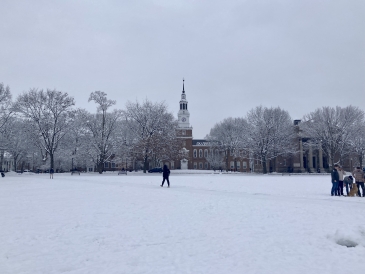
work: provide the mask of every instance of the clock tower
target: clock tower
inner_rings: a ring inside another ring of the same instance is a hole
[[[188,110],[188,101],[186,100],[186,96],[184,88],[184,79],[183,82],[183,88],[181,96],[181,99],[179,103],[180,104],[180,108],[178,114],[178,127],[181,128],[190,128],[189,120],[190,114]]]
[[[182,151],[184,155],[181,160],[176,162],[176,167],[179,169],[192,169],[193,165],[191,161],[193,155],[192,144],[192,132],[193,128],[191,127],[189,122],[190,114],[188,110],[188,101],[186,100],[186,96],[184,88],[184,79],[183,81],[183,91],[182,89],[181,99],[179,103],[180,107],[178,114],[178,119],[177,136],[181,141]]]

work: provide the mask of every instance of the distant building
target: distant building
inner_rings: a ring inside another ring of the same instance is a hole
[[[207,159],[210,153],[217,153],[211,150],[212,147],[208,139],[193,139],[193,128],[189,125],[190,113],[188,109],[188,103],[183,81],[183,87],[179,104],[178,119],[178,127],[177,132],[178,138],[182,138],[182,148],[185,152],[185,157],[179,161],[169,162],[163,162],[172,169],[195,169],[200,170],[221,169],[242,172],[248,172],[253,171],[261,173],[263,169],[261,161],[250,158],[247,151],[241,151],[237,153],[228,152],[228,167],[226,167],[226,163],[222,163],[222,165],[213,167]],[[267,172],[277,172],[281,173],[288,172],[295,172],[297,173],[308,172],[312,173],[329,171],[330,167],[328,158],[323,155],[322,151],[313,147],[309,143],[309,138],[301,137],[300,126],[301,120],[294,120],[294,125],[298,133],[297,137],[293,142],[297,143],[298,152],[297,154],[285,157],[281,156],[275,158],[267,161]],[[353,170],[355,162],[354,157],[348,157],[342,160],[342,166],[348,170]]]
[[[214,168],[217,169],[226,169],[224,162],[219,166],[212,167],[208,160],[207,160],[209,153],[216,153],[212,151],[212,147],[209,140],[201,139],[193,139],[193,129],[190,125],[189,118],[190,120],[190,113],[188,109],[188,103],[184,86],[184,79],[183,81],[183,88],[179,104],[178,119],[178,127],[177,132],[178,138],[182,139],[182,150],[185,151],[185,157],[179,161],[162,163],[173,169],[188,169],[209,170]],[[234,171],[234,170],[242,172],[249,172],[250,170],[249,160],[246,158],[247,154],[241,153],[242,157],[233,158],[233,156],[229,154],[229,165],[228,169]],[[172,168],[173,164],[174,168]]]

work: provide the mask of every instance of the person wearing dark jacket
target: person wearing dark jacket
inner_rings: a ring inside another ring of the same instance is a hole
[[[338,190],[339,184],[339,175],[337,169],[338,171],[338,166],[339,165],[335,164],[333,170],[331,172],[331,179],[332,183],[331,196],[339,196]]]
[[[346,175],[346,173],[341,166],[340,167],[339,165],[337,170],[339,175],[339,183],[338,192],[339,196],[344,196],[343,192],[344,182],[344,175]]]
[[[53,179],[54,170],[52,167],[50,170],[50,179]]]
[[[170,187],[169,177],[170,171],[167,166],[168,165],[164,165],[163,170],[163,180],[161,185],[159,186],[163,187],[165,180],[167,180],[168,187]]]

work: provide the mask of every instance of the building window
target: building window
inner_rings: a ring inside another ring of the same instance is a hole
[[[240,161],[238,161],[236,162],[237,166],[237,170],[240,170]]]
[[[208,168],[208,163],[206,161],[204,164],[205,169],[207,170]]]
[[[233,169],[234,169],[234,161],[231,161],[230,164],[230,168]]]
[[[105,168],[108,168],[109,167],[109,163],[107,162],[105,162],[104,165]]]
[[[113,168],[115,168],[115,163],[113,161],[111,164],[112,169]]]
[[[242,162],[243,166],[243,169],[247,169],[247,162],[245,161]]]
[[[183,141],[182,144],[184,148],[186,145],[186,141]]]
[[[181,133],[183,134],[181,135],[186,135],[186,131],[184,130],[183,129]]]
[[[174,162],[172,160],[171,165],[171,169],[174,169]]]
[[[202,158],[203,157],[203,153],[202,149],[199,149],[199,158]]]
[[[194,169],[197,169],[197,163],[195,162],[193,163]]]
[[[208,156],[208,150],[206,148],[204,151],[204,157],[207,158]]]
[[[203,163],[200,162],[199,165],[199,169],[203,169]]]
[[[197,151],[195,148],[193,151],[193,158],[197,158]]]
[[[89,168],[88,171],[91,172],[93,171],[93,168]]]

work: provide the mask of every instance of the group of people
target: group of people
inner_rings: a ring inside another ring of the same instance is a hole
[[[365,175],[363,171],[360,167],[356,167],[353,171],[352,173],[345,177],[346,173],[342,168],[342,167],[337,164],[335,164],[333,169],[331,173],[332,187],[331,192],[331,196],[344,196],[343,192],[343,188],[346,187],[346,193],[349,197],[349,193],[353,187],[354,181],[355,178],[355,183],[357,187],[357,195],[360,197],[365,197],[364,187]],[[360,189],[361,187],[362,192],[361,194]]]

